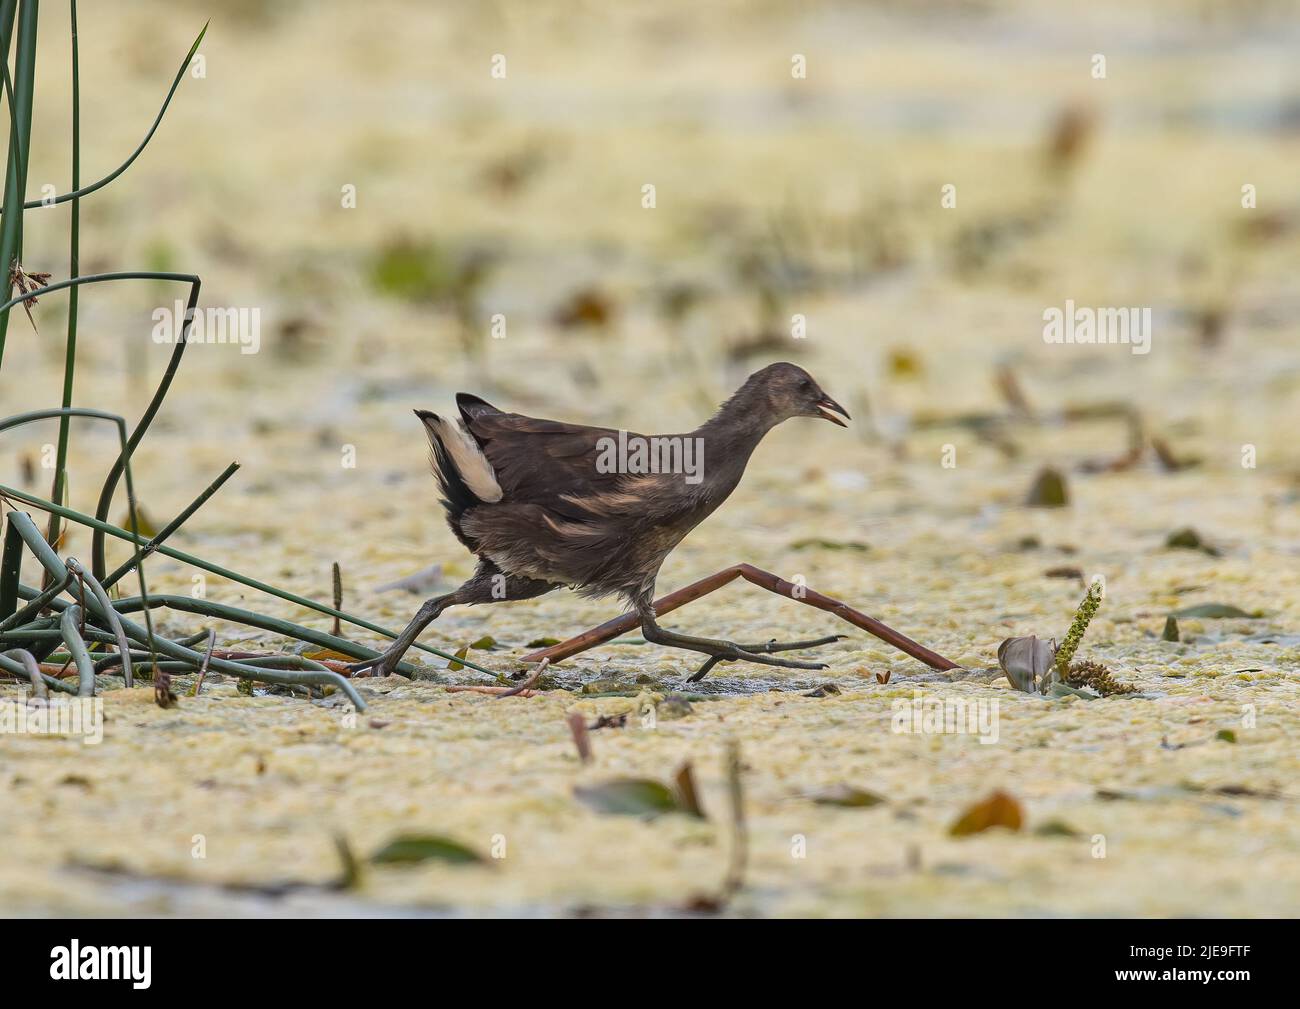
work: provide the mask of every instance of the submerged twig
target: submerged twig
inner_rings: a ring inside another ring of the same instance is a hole
[[[500,686],[478,685],[449,685],[444,688],[446,692],[472,692],[499,696],[509,696],[532,697],[541,692],[531,689],[509,688]]]
[[[527,691],[529,697],[533,694],[530,688],[536,685],[542,674],[549,664],[550,659],[543,659],[528,678],[518,686],[498,695],[499,699],[523,694]]]
[[[732,838],[728,868],[722,890],[724,900],[730,900],[743,886],[748,857],[748,838],[743,803],[742,767],[739,745],[734,739],[727,744],[727,760],[728,788],[731,810]]]
[[[341,611],[343,594],[340,564],[336,560],[332,566],[333,600],[333,606],[336,612],[335,616],[333,617],[332,632],[335,636],[341,636],[340,621],[337,611]]]
[[[590,763],[593,758],[591,743],[585,717],[579,711],[572,711],[566,716],[566,721],[571,732],[577,752],[582,763]]]
[[[720,588],[739,577],[774,593],[831,613],[872,634],[939,671],[957,668],[957,664],[841,601],[787,581],[771,573],[743,563],[725,569],[654,601],[655,614],[661,616]],[[636,613],[627,613],[560,643],[526,655],[521,661],[534,662],[547,658],[558,661],[608,641],[637,627],[639,619]]]

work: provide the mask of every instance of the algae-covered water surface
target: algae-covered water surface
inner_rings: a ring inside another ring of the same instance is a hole
[[[338,685],[283,687],[177,661],[167,694],[144,646],[129,690],[119,668],[100,668],[88,714],[100,738],[39,728],[25,676],[0,674],[0,907],[9,915],[188,915],[1287,916],[1300,903],[1300,447],[1300,188],[1300,16],[1292,5],[1044,4],[222,4],[188,1],[79,12],[80,186],[106,175],[140,143],[190,43],[213,15],[153,140],[121,179],[76,201],[80,274],[145,270],[201,276],[198,321],[167,396],[130,460],[140,530],[152,537],[235,460],[241,469],[166,541],[175,550],[330,607],[337,564],[343,611],[391,631],[472,575],[475,561],[446,525],[417,408],[452,416],[459,390],[521,414],[635,432],[692,432],[754,371],[794,361],[852,416],[848,429],[795,416],[761,441],[733,495],[667,557],[659,595],[743,562],[780,576],[795,599],[739,578],[661,618],[672,631],[745,642],[843,637],[790,655],[825,670],[726,662],[688,683],[705,656],[645,642],[640,627],[547,666],[528,691],[501,697],[537,668],[521,659],[623,613],[624,601],[562,590],[527,600],[449,609],[427,628],[402,675],[348,677],[364,711]],[[156,278],[79,289],[72,404],[140,420],[184,327],[186,287]],[[0,367],[0,419],[63,403],[69,304],[66,289],[10,311]],[[25,199],[69,191],[72,82],[66,10],[41,10]],[[173,606],[150,610],[153,632],[228,659],[282,653],[340,669],[348,657],[284,633]],[[334,633],[330,616],[160,552],[146,560],[147,592],[223,604]],[[1038,637],[1050,662],[1096,577],[1100,600],[1074,655],[1095,670],[1043,690],[998,660],[1005,639]],[[49,501],[59,453],[57,418],[0,431],[0,485]],[[114,425],[73,420],[67,445],[67,507],[92,516],[120,443]],[[21,270],[68,279],[73,201],[23,213]],[[842,601],[952,661],[939,670],[799,597],[803,589]],[[43,670],[76,689],[78,668],[54,619]],[[92,568],[92,529],[71,521],[56,548]],[[372,649],[387,639],[344,619],[337,634]],[[39,589],[43,567],[24,547],[18,581]],[[12,496],[6,506],[47,526],[41,506]],[[130,543],[109,539],[108,570],[131,558]],[[125,484],[106,518],[131,525]],[[134,573],[110,591],[138,595]]]

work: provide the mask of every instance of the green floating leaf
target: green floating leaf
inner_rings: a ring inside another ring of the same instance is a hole
[[[466,645],[459,649],[455,653],[455,658],[449,662],[447,669],[453,672],[462,670],[464,666],[461,660],[466,659],[470,646]]]
[[[1050,467],[1045,467],[1038,474],[1026,498],[1026,505],[1033,507],[1063,507],[1069,504],[1068,493],[1064,476],[1058,471]]]
[[[574,789],[575,797],[586,806],[599,813],[653,817],[667,813],[681,811],[688,812],[672,789],[659,782],[648,779],[623,778],[614,780],[598,785],[585,787],[579,786]]]
[[[1081,833],[1062,820],[1054,819],[1038,826],[1034,831],[1035,835],[1043,837],[1059,837],[1076,838],[1082,836]]]
[[[528,642],[526,647],[533,648],[549,647],[560,643],[560,639],[551,637],[541,637]]]
[[[445,297],[454,289],[456,271],[447,254],[434,243],[400,239],[386,244],[371,263],[369,280],[373,288],[382,294],[418,303],[430,303]]]
[[[401,835],[391,841],[369,858],[373,864],[415,864],[431,860],[457,864],[488,864],[487,860],[478,853],[454,840],[438,835]]]
[[[840,784],[810,793],[807,797],[817,804],[851,808],[869,808],[885,803],[885,799],[876,793],[845,784]]]
[[[797,551],[812,549],[821,549],[835,551],[851,551],[863,553],[870,551],[870,545],[860,541],[840,541],[814,537],[797,540],[790,545],[790,549]]]
[[[1221,729],[1216,734],[1214,739],[1234,744],[1238,741],[1235,731],[1230,729]]]
[[[1169,615],[1174,618],[1252,618],[1252,614],[1246,612],[1232,605],[1216,603],[1204,603],[1174,611]]]
[[[497,640],[489,634],[471,643],[468,647],[477,650],[491,650],[497,648]]]
[[[1206,542],[1193,527],[1184,527],[1169,534],[1164,544],[1168,548],[1187,549],[1198,550],[1212,556],[1219,556],[1220,551]]]
[[[1099,698],[1099,694],[1090,690],[1076,688],[1062,682],[1057,681],[1050,684],[1046,693],[1047,697],[1056,699],[1073,696],[1086,700],[1094,700]]]
[[[1174,615],[1168,615],[1162,634],[1162,640],[1170,642],[1176,642],[1180,641],[1180,634],[1177,620]]]

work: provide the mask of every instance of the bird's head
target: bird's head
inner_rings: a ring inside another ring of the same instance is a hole
[[[763,403],[778,422],[793,417],[820,417],[847,428],[844,419],[850,419],[847,411],[826,394],[807,371],[791,363],[777,363],[755,372],[746,383],[752,390],[759,402]]]

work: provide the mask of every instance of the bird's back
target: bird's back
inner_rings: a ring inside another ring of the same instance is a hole
[[[635,440],[652,441],[634,433],[537,418],[500,410],[478,397],[463,392],[456,397],[465,432],[487,462],[501,491],[499,501],[475,500],[460,508],[447,507],[453,530],[472,551],[491,560],[506,573],[563,583],[589,594],[635,591],[654,575],[671,549],[718,504],[708,492],[712,488],[688,484],[680,473],[638,473],[609,463],[611,450]]]

